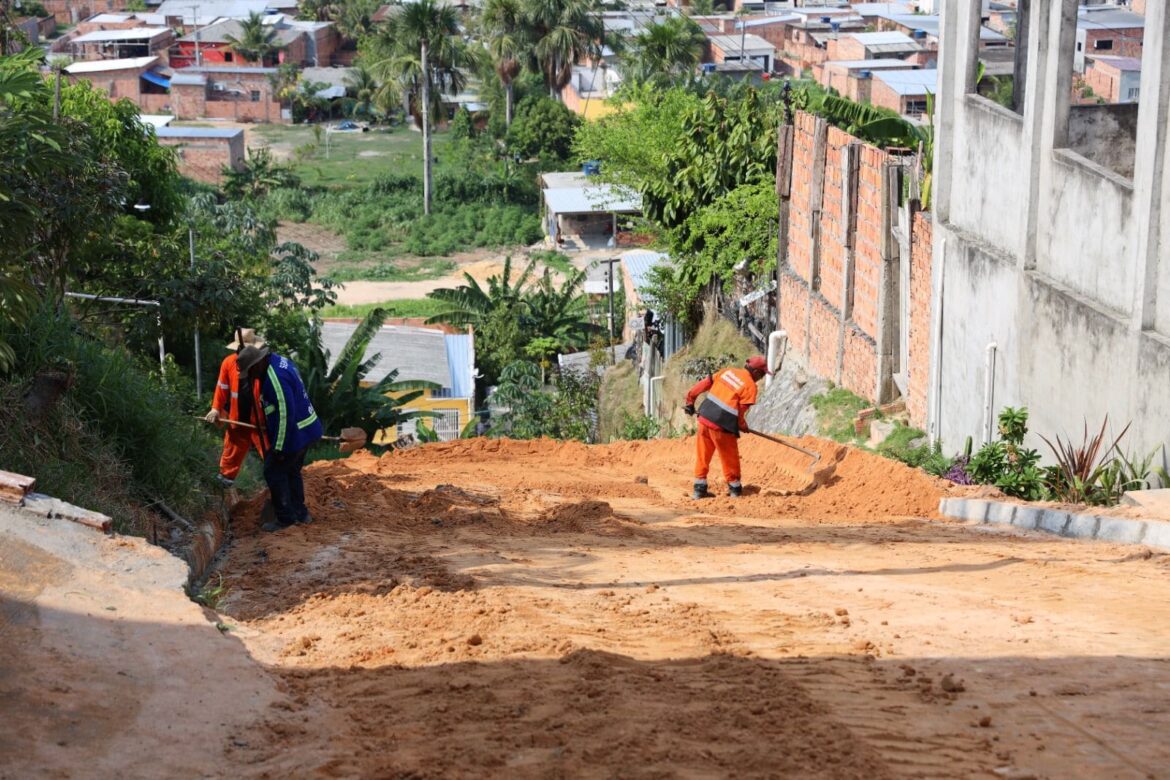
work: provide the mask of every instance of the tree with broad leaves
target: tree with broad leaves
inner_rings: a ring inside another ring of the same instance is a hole
[[[523,61],[531,45],[528,29],[524,22],[524,8],[522,0],[486,0],[480,18],[480,24],[487,48],[494,62],[494,69],[505,91],[505,127],[512,125],[514,102],[514,82],[523,67]]]
[[[594,0],[524,0],[524,18],[533,41],[528,57],[530,67],[543,75],[550,97],[559,98],[561,91],[571,78],[573,65],[591,57],[600,57],[604,29],[598,3]]]

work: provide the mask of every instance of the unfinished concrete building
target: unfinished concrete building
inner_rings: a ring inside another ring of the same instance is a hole
[[[1134,422],[1124,447],[1144,454],[1170,440],[1170,392],[1166,392],[1170,358],[1170,264],[1165,241],[1170,232],[1170,175],[1167,171],[1167,136],[1170,129],[1170,16],[1164,2],[1147,5],[1139,103],[1127,105],[1071,105],[1078,25],[1078,0],[1020,0],[1018,20],[1019,44],[1011,109],[975,94],[980,8],[966,0],[943,2],[943,43],[940,62],[935,157],[932,370],[929,427],[952,450],[973,434],[977,443],[991,434],[995,413],[1005,405],[1028,406],[1032,430],[1048,435],[1073,433],[1078,440],[1084,419],[1092,429],[1107,413],[1117,432],[1129,421]]]

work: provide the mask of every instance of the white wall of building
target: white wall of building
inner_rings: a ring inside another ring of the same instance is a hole
[[[1166,128],[1170,126],[1170,18],[1163,3],[1149,5],[1133,179],[1126,178],[1065,148],[1077,17],[1075,0],[1032,2],[1024,105],[1020,115],[967,92],[974,77],[978,8],[965,0],[941,0],[943,23],[934,176],[934,313],[941,323],[932,340],[932,360],[939,379],[931,395],[930,426],[950,449],[958,449],[969,434],[981,440],[986,344],[998,344],[993,406],[1024,405],[1030,409],[1033,432],[1079,436],[1085,419],[1091,427],[1108,414],[1118,429],[1133,420],[1126,443],[1143,454],[1170,441],[1170,248],[1170,185]]]

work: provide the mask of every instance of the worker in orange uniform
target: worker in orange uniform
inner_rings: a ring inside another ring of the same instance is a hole
[[[694,474],[694,499],[709,497],[707,477],[713,455],[718,452],[730,497],[742,496],[742,489],[738,443],[740,432],[749,432],[746,420],[746,412],[757,400],[757,382],[766,374],[770,374],[765,356],[757,355],[747,359],[743,368],[728,367],[698,382],[688,391],[684,411],[689,415],[696,415],[695,402],[700,394],[708,393],[698,409],[697,456]]]
[[[237,329],[235,340],[226,346],[232,352],[222,361],[211,409],[205,417],[206,422],[215,423],[223,420],[248,422],[251,418],[251,412],[255,402],[251,386],[244,378],[242,382],[237,365],[237,355],[246,346],[263,347],[265,343],[252,328]],[[258,453],[263,453],[258,430],[228,423],[226,427],[218,480],[225,488],[233,485],[250,448],[255,447]]]

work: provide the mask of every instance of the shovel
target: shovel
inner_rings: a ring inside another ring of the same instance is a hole
[[[836,462],[817,468],[817,464],[822,460],[822,454],[799,446],[770,435],[750,429],[749,433],[797,451],[813,459],[808,470],[811,482],[800,491],[800,495],[807,495],[828,482],[834,476],[837,466]]]
[[[364,447],[367,443],[367,434],[360,428],[349,427],[341,429],[341,436],[322,436],[322,440],[339,442],[339,451],[346,454],[351,453]],[[259,430],[257,426],[248,423],[222,418],[219,422],[255,430]],[[196,420],[205,418],[196,415]]]

